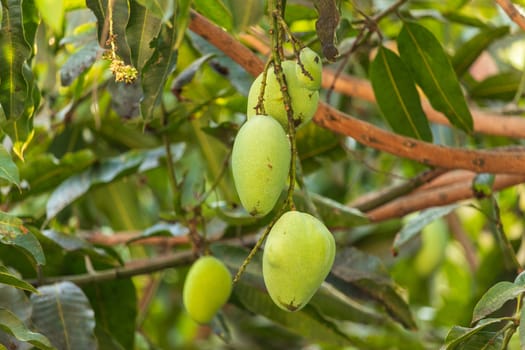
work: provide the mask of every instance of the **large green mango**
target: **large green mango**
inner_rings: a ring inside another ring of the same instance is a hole
[[[236,189],[243,207],[253,216],[263,216],[269,213],[275,205],[286,183],[289,171],[291,156],[289,140],[283,129],[275,119],[269,116],[257,115],[249,119],[240,129],[235,139],[232,152],[232,172]]]
[[[268,293],[277,306],[286,311],[297,311],[304,307],[309,301],[327,276],[333,264],[336,250],[334,238],[324,224],[312,215],[296,211],[290,211],[282,215],[272,228],[267,238],[263,255],[263,276]]]

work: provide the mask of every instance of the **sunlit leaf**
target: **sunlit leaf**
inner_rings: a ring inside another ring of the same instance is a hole
[[[517,298],[521,294],[525,292],[525,286],[520,286],[508,281],[502,281],[491,287],[481,298],[476,305],[473,312],[472,323],[476,323],[483,318],[498,310],[508,301]]]
[[[370,76],[376,99],[384,117],[390,126],[395,132],[418,139],[428,141],[432,141],[432,135],[428,121],[423,111],[417,90],[409,71],[401,59],[394,52],[382,46],[378,51],[376,56],[370,67]]]
[[[64,18],[65,8],[64,4],[64,0],[35,0],[36,5],[44,21],[56,34],[60,35],[62,32],[62,27]]]
[[[26,325],[14,314],[10,311],[4,308],[0,308],[0,329],[1,329],[18,339],[29,343],[33,345],[39,349],[48,350],[53,350],[55,349],[47,337],[39,333],[34,332],[28,329]]]
[[[62,282],[53,285],[38,287],[39,294],[34,294],[30,297],[33,304],[33,313],[31,319],[37,330],[48,337],[56,348],[62,350],[91,350],[96,348],[96,340],[94,336],[95,320],[94,312],[86,296],[79,287],[70,282]]]
[[[450,121],[455,126],[467,132],[473,131],[473,120],[455,73],[448,57],[439,42],[429,30],[418,24],[411,22],[405,22],[397,40],[399,52],[401,57],[409,67],[416,81],[422,88],[433,107],[444,114]]]
[[[457,204],[452,204],[447,206],[431,208],[423,211],[416,216],[409,220],[399,232],[396,236],[393,244],[392,249],[394,253],[398,253],[401,247],[420,233],[423,228],[432,222],[448,214],[459,207]]]
[[[230,10],[226,4],[222,1],[212,1],[212,2],[205,0],[194,0],[194,5],[196,10],[204,16],[212,21],[221,27],[227,30],[231,30],[233,27],[233,16]]]

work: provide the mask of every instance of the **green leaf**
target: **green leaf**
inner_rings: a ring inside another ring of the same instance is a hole
[[[0,266],[0,283],[7,285],[12,286],[16,288],[28,291],[33,293],[37,293],[37,290],[30,284],[13,274],[4,266]]]
[[[368,224],[369,220],[365,214],[354,208],[351,208],[331,199],[315,193],[309,193],[309,196],[316,208],[320,217],[325,225],[330,228],[353,227]],[[296,192],[294,195],[294,200],[299,210],[306,210],[307,206],[305,197],[303,192]]]
[[[53,350],[55,349],[50,342],[48,338],[41,334],[32,331],[28,329],[24,323],[14,314],[10,311],[4,308],[0,308],[0,329],[1,329],[18,339],[29,343],[33,345],[39,349],[48,350]]]
[[[110,334],[125,349],[134,349],[134,341],[136,325],[135,324],[138,310],[137,309],[138,302],[135,287],[131,279],[121,279],[119,280],[91,284],[83,288],[95,312],[97,326],[101,327]]]
[[[176,39],[172,48],[173,50],[177,50],[182,42],[183,39],[190,20],[190,9],[191,11],[192,0],[177,0],[177,5],[174,24],[174,31],[177,35],[176,34]]]
[[[54,32],[54,33],[59,35],[62,33],[62,29],[65,10],[64,4],[64,0],[35,0],[36,6],[41,15],[43,20]]]
[[[4,179],[20,187],[19,171],[10,154],[2,147],[0,147],[0,178]]]
[[[160,222],[146,229],[138,236],[132,239],[127,242],[129,244],[133,242],[143,240],[141,239],[152,237],[175,237],[184,236],[189,233],[189,229],[185,226],[179,223],[172,224]]]
[[[240,32],[246,30],[246,28],[252,25],[257,24],[264,14],[265,6],[265,2],[258,0],[227,0],[228,7],[232,15],[235,31]]]
[[[421,105],[420,99],[413,80],[408,69],[400,58],[393,52],[385,47],[381,47],[371,65],[370,70],[370,76],[375,96],[383,115],[393,130],[400,134],[422,140],[432,142],[432,135],[428,121]]]
[[[171,90],[177,93],[181,91],[184,86],[190,83],[197,72],[207,61],[214,57],[214,54],[206,54],[193,62],[181,72],[177,76],[173,81],[171,86]]]
[[[451,60],[452,65],[458,77],[461,77],[476,60],[481,53],[485,50],[496,40],[508,34],[509,30],[509,26],[501,26],[503,27],[485,28],[480,31],[480,32],[464,43],[462,43]]]
[[[457,204],[451,204],[451,205],[439,207],[431,208],[420,212],[417,216],[410,219],[398,233],[395,238],[393,244],[392,249],[395,255],[397,254],[402,246],[419,234],[423,228],[432,222],[448,214],[459,207]]]
[[[22,2],[18,0],[2,1],[3,12],[4,10],[2,25],[0,29],[0,46],[2,49],[0,52],[0,77],[0,104],[8,120],[15,120],[27,115],[26,101],[29,97],[30,89],[29,85],[23,73],[24,67],[32,52],[31,44],[27,42],[24,33],[24,21],[22,9]]]
[[[45,265],[45,256],[39,242],[36,238],[24,225],[21,219],[3,212],[0,212],[0,243],[14,246],[21,249],[25,253],[26,253],[39,265]]]
[[[96,40],[92,40],[83,46],[73,54],[68,56],[66,61],[60,69],[60,78],[62,86],[69,86],[78,76],[91,67],[102,50]]]
[[[448,57],[439,42],[429,30],[418,24],[410,22],[405,22],[401,31],[397,39],[398,47],[401,57],[409,67],[416,82],[420,85],[433,107],[444,114],[453,125],[467,132],[473,131],[473,120],[455,73]]]
[[[525,286],[520,286],[508,281],[502,281],[493,286],[483,295],[474,308],[472,320],[472,323],[475,323],[494,312],[498,310],[508,301],[516,298],[521,294],[525,292]]]
[[[81,289],[71,282],[62,282],[53,285],[45,286],[38,288],[40,294],[33,294],[30,299],[33,304],[33,313],[31,319],[36,328],[43,334],[49,337],[52,342],[58,349],[71,350],[90,350],[96,348],[96,340],[94,336],[95,320],[94,312],[89,303],[89,301]]]
[[[115,34],[116,54],[125,61],[126,64],[130,64],[131,60],[130,49],[127,40],[126,31],[126,27],[128,23],[130,14],[129,11],[129,1],[113,1],[113,10],[112,8],[113,16],[113,33]],[[86,5],[95,15],[97,19],[98,41],[104,43],[107,38],[106,20],[109,24],[109,18],[107,18],[108,0],[86,0]],[[102,36],[106,34],[106,38]]]
[[[135,1],[130,1],[130,20],[126,29],[126,33],[128,37],[133,38],[129,43],[131,52],[132,64],[141,72],[145,64],[153,53],[154,49],[151,45],[152,42],[159,32],[161,27],[161,18],[154,14],[150,9],[143,6]]]
[[[177,48],[176,44],[177,36],[177,31],[174,22],[171,28],[163,24],[158,37],[153,43],[154,50],[150,58],[144,65],[141,78],[144,97],[141,102],[140,107],[143,119],[150,120],[153,116],[154,109],[161,98],[165,83],[175,68],[177,60]]]
[[[222,1],[213,1],[211,2],[207,0],[194,0],[193,2],[196,10],[204,16],[209,19],[215,23],[219,26],[229,31],[233,29],[233,16],[230,10],[226,4]]]
[[[145,171],[159,166],[158,159],[164,155],[164,150],[162,147],[157,149],[143,151],[137,150],[126,153],[116,157],[107,159],[95,164],[91,167],[79,174],[73,175],[63,182],[54,190],[49,199],[46,206],[47,218],[49,220],[54,217],[63,209],[89,191],[92,187],[110,183],[138,170]],[[184,148],[183,144],[172,145],[172,150],[175,160],[179,159],[182,155]]]
[[[337,289],[341,290],[348,296],[353,295],[356,299],[362,298],[379,303],[385,308],[390,316],[407,328],[412,329],[417,328],[409,307],[405,300],[398,293],[398,288],[390,277],[388,271],[379,258],[362,252],[354,248],[349,248],[338,252],[332,271],[334,278],[329,279]]]
[[[470,91],[470,96],[475,99],[502,100],[509,101],[513,99],[518,89],[521,79],[522,73],[517,71],[510,71],[492,75],[488,77],[472,87]]]
[[[499,319],[491,319],[484,323],[473,328],[469,328],[457,326],[452,327],[452,328],[447,335],[446,340],[446,344],[440,349],[445,350],[477,350],[481,349],[492,350],[500,350],[503,342],[503,338],[502,334],[498,334],[494,332],[483,330],[502,321]]]
[[[164,23],[168,23],[169,19],[173,16],[174,12],[174,2],[167,0],[136,0],[136,2],[143,6],[146,10],[159,19]]]

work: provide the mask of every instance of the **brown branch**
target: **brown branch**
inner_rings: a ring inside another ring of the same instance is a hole
[[[475,109],[471,109],[474,122],[474,131],[479,133],[517,138],[525,138],[525,118],[518,116],[505,116],[496,114],[486,113]],[[336,72],[329,69],[323,69],[323,87],[331,87],[333,83],[334,90],[343,94],[359,98],[374,103],[376,102],[372,87],[369,81],[344,74],[342,74],[333,82]],[[422,99],[422,105],[423,109],[430,121],[440,124],[446,125],[450,125],[448,119],[441,113],[433,109],[427,99]]]
[[[474,131],[482,134],[503,136],[515,138],[525,138],[525,118],[518,116],[504,115],[484,112],[471,107],[471,111],[474,122]],[[323,68],[322,87],[333,90],[348,96],[350,96],[374,103],[376,102],[375,96],[370,82],[367,80],[340,73],[328,68]],[[429,120],[435,123],[450,126],[448,119],[441,113],[432,108],[427,99],[422,97],[422,107]],[[241,37],[248,45],[264,55],[269,54],[270,50],[269,46],[265,43],[252,35],[242,35]]]
[[[503,9],[510,19],[514,22],[523,30],[525,30],[525,18],[514,5],[511,1],[507,0],[496,0],[499,6]]]
[[[401,136],[378,128],[370,124],[352,117],[331,107],[325,103],[320,102],[314,121],[321,126],[341,134],[352,137],[364,145],[387,152],[400,157],[414,160],[429,166],[440,167],[451,169],[457,168],[470,170],[478,172],[525,174],[525,152],[513,150],[505,151],[477,150],[468,150],[436,145]],[[263,67],[263,62],[252,52],[227,33],[196,12],[192,12],[189,28],[218,48],[253,75],[259,74]]]
[[[466,181],[455,183],[448,186],[431,189],[427,191],[422,191],[397,199],[366,213],[370,220],[376,222],[399,217],[427,208],[437,206],[441,206],[472,198],[475,196],[471,188],[472,179]],[[494,191],[496,191],[525,182],[525,175],[497,175],[493,187]]]

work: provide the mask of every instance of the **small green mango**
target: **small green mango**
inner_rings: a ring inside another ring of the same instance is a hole
[[[280,217],[271,230],[267,238],[263,255],[263,276],[268,293],[275,304],[285,311],[297,311],[304,307],[309,301],[320,286],[330,271],[334,261],[336,250],[335,241],[332,235],[323,223],[312,215],[296,211],[289,211]]]
[[[283,129],[275,119],[269,116],[257,115],[249,119],[240,129],[235,139],[232,152],[232,173],[236,189],[243,207],[253,216],[263,216],[269,213],[275,205],[286,183],[290,167],[291,153],[289,141]]]
[[[322,80],[322,63],[321,59],[316,52],[309,48],[307,46],[301,50],[299,55],[299,59],[303,66],[305,70],[309,75],[305,74],[305,73],[299,64],[296,65],[296,74],[300,85],[310,90],[316,91],[320,89]]]
[[[281,62],[287,85],[287,90],[290,96],[293,113],[293,117],[296,125],[304,124],[311,120],[317,110],[319,99],[319,92],[308,89],[301,85],[297,79],[296,70],[297,63],[293,61],[290,60]],[[266,86],[264,92],[264,112],[278,120],[284,129],[287,130],[288,121],[287,114],[284,106],[283,97],[279,83],[272,67],[267,71]],[[250,118],[256,115],[255,107],[257,106],[261,88],[263,74],[261,73],[252,84],[248,96],[247,116]]]
[[[214,257],[210,256],[205,256],[198,259],[191,267],[184,282],[183,293],[183,303],[186,310],[190,317],[198,323],[205,324],[210,322],[222,306],[226,303],[230,296],[232,289],[232,278],[228,269],[221,261]]]

